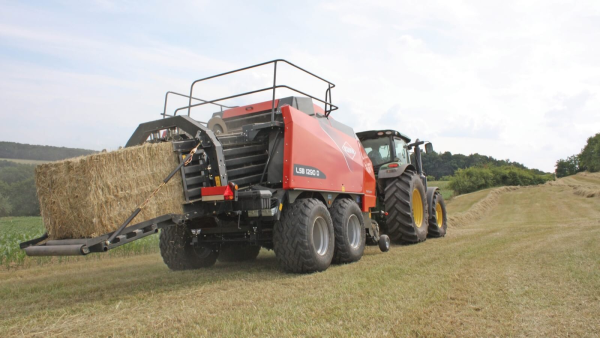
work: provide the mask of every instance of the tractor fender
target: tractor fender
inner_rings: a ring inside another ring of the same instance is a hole
[[[441,190],[437,187],[428,187],[427,190],[426,194],[428,210],[428,215],[431,217],[433,210],[433,205],[432,207],[433,199],[433,198],[436,192],[440,191]]]
[[[377,177],[377,181],[378,187],[380,191],[385,191],[385,185],[384,183],[387,179],[394,178],[401,176],[406,170],[416,171],[416,168],[411,164],[404,164],[396,168],[385,168],[387,169],[380,168]]]
[[[387,169],[380,168],[378,174],[378,179],[383,179],[399,177],[401,175],[408,169],[411,170],[416,171],[416,168],[411,164],[405,164],[395,168],[385,168]]]

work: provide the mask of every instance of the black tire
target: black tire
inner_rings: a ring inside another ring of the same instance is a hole
[[[261,247],[253,245],[248,245],[244,246],[232,246],[221,249],[219,253],[218,260],[221,262],[236,262],[251,261],[256,259],[260,251]]]
[[[429,218],[429,222],[428,237],[437,238],[446,236],[447,226],[447,216],[445,203],[442,195],[438,192],[436,192],[433,197],[432,202],[432,208],[431,217]]]
[[[278,263],[284,271],[298,273],[308,273],[326,270],[330,266],[334,252],[334,230],[330,214],[325,205],[317,199],[309,198],[297,200],[293,203],[284,207],[281,219],[274,228],[274,249]]]
[[[385,191],[385,210],[388,214],[386,221],[385,233],[389,236],[392,241],[408,243],[417,243],[426,240],[428,229],[428,214],[425,190],[422,182],[418,174],[412,171],[405,171],[402,175],[394,179],[389,179]]]
[[[196,269],[209,267],[214,265],[219,254],[208,248],[194,246],[190,245],[192,236],[190,230],[184,225],[174,225],[161,230],[159,242],[160,251],[164,262],[170,269],[175,271],[184,270]]]
[[[335,237],[335,243],[334,254],[332,262],[335,264],[344,264],[359,261],[362,257],[365,249],[366,237],[364,222],[361,210],[357,204],[351,199],[344,198],[342,199],[337,199],[333,204],[331,208],[331,216],[333,224]]]
[[[382,234],[379,239],[378,244],[379,247],[382,252],[388,252],[390,248],[390,240],[388,235]]]

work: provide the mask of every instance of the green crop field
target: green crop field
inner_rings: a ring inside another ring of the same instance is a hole
[[[27,257],[23,251],[19,249],[19,243],[28,240],[39,237],[44,234],[44,229],[41,217],[4,217],[0,219],[0,264],[3,268],[8,269],[23,268],[27,267],[60,263],[95,260],[158,252],[158,236],[152,236],[145,238],[115,249],[104,255],[96,255],[85,257]]]
[[[579,183],[590,189],[599,189],[595,176],[584,176],[549,184],[502,192],[484,214],[468,223],[454,225],[443,239],[430,239],[418,245],[393,246],[387,254],[369,246],[361,262],[333,267],[324,272],[307,275],[286,274],[279,270],[272,251],[263,250],[254,263],[219,263],[206,270],[172,272],[167,269],[155,247],[148,247],[149,253],[122,252],[118,255],[92,255],[67,261],[24,261],[9,268],[0,268],[0,336],[205,336],[241,337],[246,336],[305,337],[599,337],[600,331],[600,197],[587,198],[576,194]],[[41,233],[40,218],[1,219],[0,231],[12,233],[10,243],[24,232]],[[455,197],[448,205],[449,215],[467,212],[490,194],[488,190]]]

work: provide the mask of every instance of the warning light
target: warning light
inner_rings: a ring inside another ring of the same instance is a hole
[[[390,164],[388,167],[391,168],[395,168],[399,166],[399,164],[395,163]]]
[[[227,186],[223,194],[225,200],[233,200],[234,198],[234,194],[230,186]]]

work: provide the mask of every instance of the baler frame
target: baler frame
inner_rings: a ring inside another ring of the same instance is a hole
[[[180,111],[187,110],[187,115],[191,117],[191,108],[198,107],[209,104],[220,106],[222,112],[222,108],[235,108],[216,103],[218,102],[271,90],[273,93],[272,97],[271,118],[271,122],[275,122],[275,116],[276,108],[275,103],[276,89],[281,88],[285,88],[318,101],[324,104],[324,112],[327,117],[334,111],[339,108],[332,104],[332,97],[331,93],[333,88],[335,88],[335,84],[319,76],[284,59],[276,59],[271,61],[265,62],[250,66],[199,79],[192,82],[189,95],[185,95],[173,92],[168,92],[165,96],[165,101],[163,113],[163,117],[168,116],[177,116]],[[259,67],[264,66],[269,64],[273,64],[273,84],[272,86],[211,100],[200,99],[194,96],[194,87],[197,83]],[[284,84],[277,84],[277,64],[281,62],[287,64],[326,83],[328,86],[325,92],[325,100],[320,99],[315,96],[306,93],[297,89]],[[169,94],[187,97],[189,100],[188,105],[175,109],[173,115],[166,114],[166,111]],[[192,104],[192,100],[203,101],[200,103]]]

